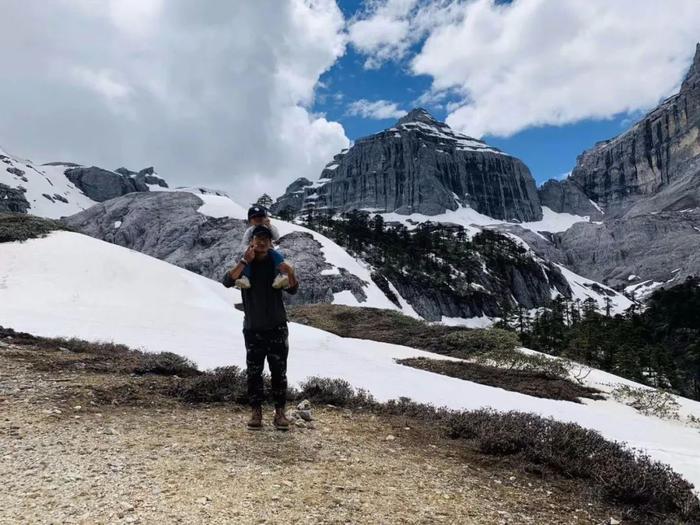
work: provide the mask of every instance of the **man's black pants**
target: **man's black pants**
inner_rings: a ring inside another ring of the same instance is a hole
[[[250,405],[254,407],[260,407],[264,400],[263,374],[265,358],[267,358],[271,376],[272,392],[275,407],[284,407],[286,402],[287,380],[286,376],[288,349],[288,329],[286,324],[270,330],[243,330],[246,349],[247,379],[248,394]]]

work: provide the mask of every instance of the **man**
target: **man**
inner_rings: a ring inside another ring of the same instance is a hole
[[[246,349],[247,380],[248,392],[252,413],[248,428],[252,430],[262,429],[262,405],[264,398],[262,374],[266,357],[270,369],[272,384],[272,393],[275,406],[274,427],[280,430],[288,430],[289,422],[285,415],[287,380],[286,375],[288,348],[288,333],[286,313],[282,298],[282,290],[272,286],[278,269],[287,274],[289,287],[284,290],[292,295],[298,291],[298,282],[293,268],[285,262],[277,264],[272,247],[272,231],[264,225],[257,225],[252,233],[252,241],[239,262],[225,274],[222,283],[227,287],[233,286],[246,267],[250,267],[251,288],[241,290],[245,317],[243,331]]]

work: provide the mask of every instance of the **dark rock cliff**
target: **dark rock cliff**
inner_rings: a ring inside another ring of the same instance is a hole
[[[358,140],[350,149],[335,156],[322,172],[320,180],[313,184],[296,181],[271,209],[276,213],[287,210],[297,214],[307,209],[346,211],[354,209],[366,209],[379,212],[416,213],[435,215],[467,204],[481,213],[498,219],[522,221],[538,221],[542,215],[535,183],[527,167],[518,159],[489,146],[484,142],[456,133],[445,124],[437,121],[423,109],[415,109],[397,122],[395,126],[377,134]]]
[[[700,154],[700,44],[698,44],[693,63],[682,85],[679,93],[666,100],[625,133],[613,139],[599,143],[592,149],[580,155],[570,178],[591,199],[599,204],[609,218],[619,217],[630,212],[636,214],[692,208],[700,205],[700,183],[697,176],[699,166],[697,159]],[[657,197],[650,204],[648,197]]]
[[[544,183],[538,190],[541,205],[549,208],[556,212],[560,212],[583,216],[588,216],[593,220],[600,220],[603,216],[602,212],[592,202],[580,187],[572,180],[567,179],[562,181],[554,180],[550,180]]]
[[[69,168],[64,172],[65,176],[91,199],[97,202],[101,202],[133,192],[149,192],[148,184],[156,184],[162,187],[168,187],[164,180],[154,175],[153,167],[136,172],[132,172],[123,168],[113,172],[93,166],[94,167],[83,167]]]
[[[0,212],[9,212],[26,213],[30,207],[30,205],[25,196],[25,192],[18,188],[12,188],[4,184],[0,183]]]

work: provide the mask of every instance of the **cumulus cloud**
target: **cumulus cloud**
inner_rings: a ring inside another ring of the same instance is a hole
[[[460,15],[459,4],[456,0],[371,0],[365,3],[365,8],[351,19],[348,24],[349,40],[356,49],[367,56],[364,65],[365,69],[376,69],[389,60],[401,60],[409,53],[411,46],[422,39],[434,28]]]
[[[399,109],[397,103],[392,102],[385,100],[370,101],[366,99],[361,99],[350,103],[346,111],[347,115],[380,120],[385,119],[397,119],[405,115],[406,111]]]
[[[16,2],[3,8],[3,29],[0,33],[0,59],[5,77],[0,86],[0,142],[9,150],[38,161],[65,160],[114,168],[125,165],[133,169],[153,165],[172,184],[199,184],[225,189],[244,205],[264,192],[278,196],[294,177],[317,178],[324,164],[349,143],[342,126],[310,111],[319,78],[344,52],[346,41],[343,16],[333,0],[264,0],[257,2],[210,1],[204,6],[188,0],[113,0],[101,3],[90,0],[55,0],[37,9],[30,3]]]
[[[458,99],[451,102],[447,124],[473,136],[492,135],[507,136],[531,126],[566,124],[589,118],[608,118],[616,114],[650,108],[677,89],[691,60],[700,31],[700,11],[696,0],[676,0],[672,6],[652,0],[619,0],[612,2],[581,0],[517,0],[511,4],[496,4],[490,0],[475,0],[452,7],[451,15],[432,27],[422,47],[411,63],[412,73],[430,75],[433,79],[432,94],[445,90],[458,94]]]

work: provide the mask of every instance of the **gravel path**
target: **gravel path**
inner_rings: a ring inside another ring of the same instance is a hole
[[[100,405],[93,392],[101,387],[117,388],[138,378],[73,370],[41,372],[33,368],[39,351],[0,342],[0,480],[0,523],[485,523],[604,523],[614,511],[580,494],[569,481],[547,482],[494,459],[485,459],[452,441],[445,441],[424,430],[405,427],[405,422],[325,407],[314,409],[316,429],[294,428],[286,434],[271,429],[271,414],[268,409],[263,432],[246,431],[247,410],[236,406],[188,406],[172,400],[155,399],[139,406]]]

